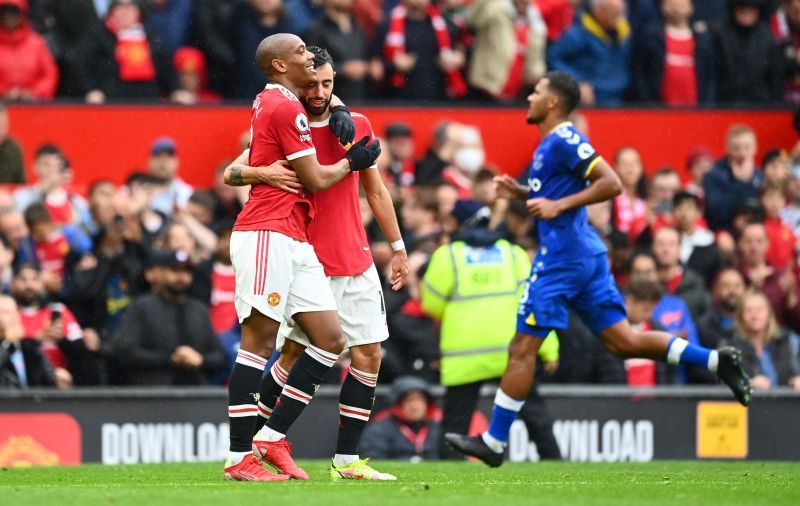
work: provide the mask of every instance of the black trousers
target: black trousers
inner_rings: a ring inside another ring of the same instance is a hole
[[[538,388],[535,383],[519,415],[526,425],[530,439],[536,444],[541,460],[561,460],[561,454],[552,430],[553,422],[547,410],[545,400],[538,394]],[[448,432],[467,434],[473,413],[476,408],[481,387],[485,382],[481,381],[447,388],[443,401],[442,435]],[[441,459],[458,460],[463,459],[463,455],[455,451],[445,442],[441,440]]]

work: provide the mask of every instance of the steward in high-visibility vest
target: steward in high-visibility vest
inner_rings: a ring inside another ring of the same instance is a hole
[[[477,215],[488,209],[484,208],[462,222],[461,233],[454,237],[454,242],[441,246],[433,253],[421,285],[421,301],[423,310],[441,322],[440,340],[441,360],[441,383],[447,387],[501,378],[508,359],[508,345],[515,332],[518,303],[530,272],[531,264],[526,251],[502,238],[498,232],[476,225],[487,217]],[[558,360],[558,340],[553,333],[543,343],[539,356],[546,362]],[[467,204],[475,201],[459,201],[454,210],[454,217],[467,205],[472,212],[476,204]],[[465,227],[473,219],[472,228]]]

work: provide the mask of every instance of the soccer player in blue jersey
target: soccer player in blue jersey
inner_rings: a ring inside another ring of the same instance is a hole
[[[542,137],[529,169],[528,186],[522,186],[506,174],[495,179],[499,198],[525,200],[530,214],[534,217],[539,247],[518,311],[516,332],[509,346],[509,361],[495,398],[492,418],[488,430],[480,436],[471,437],[452,433],[445,434],[446,441],[462,453],[476,457],[492,467],[501,466],[510,428],[532,387],[537,352],[549,331],[567,328],[569,307],[574,308],[589,327],[612,353],[623,358],[641,357],[706,368],[714,373],[730,387],[739,402],[747,406],[751,399],[750,381],[742,369],[740,352],[732,348],[709,350],[662,331],[634,332],[629,325],[622,299],[610,271],[606,247],[587,219],[586,205],[611,199],[622,191],[621,183],[613,169],[598,155],[592,145],[567,119],[579,102],[580,94],[578,83],[565,72],[550,72],[540,80],[529,98],[528,123],[539,126]]]

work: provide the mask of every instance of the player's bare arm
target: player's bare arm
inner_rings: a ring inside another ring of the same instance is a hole
[[[618,176],[602,158],[588,175],[589,185],[582,191],[554,201],[544,198],[536,198],[527,200],[527,208],[530,214],[539,219],[553,219],[565,211],[595,203],[608,200],[622,193],[622,186]]]
[[[302,186],[296,174],[285,160],[279,160],[268,166],[254,167],[247,165],[249,152],[245,151],[224,170],[224,183],[230,186],[246,186],[252,184],[266,184],[285,191],[296,194]]]
[[[380,176],[378,170],[365,170],[360,173],[360,180],[365,192],[369,205],[376,220],[392,246],[397,244],[397,249],[393,246],[394,253],[391,265],[392,270],[390,282],[395,292],[404,286],[409,270],[407,252],[402,242],[402,238],[391,197]]]
[[[503,175],[496,176],[493,180],[498,199],[507,199],[526,200],[528,193],[528,188],[520,184],[512,177],[506,174],[501,174]]]

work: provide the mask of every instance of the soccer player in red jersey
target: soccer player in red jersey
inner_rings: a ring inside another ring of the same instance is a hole
[[[307,116],[296,95],[314,79],[313,56],[299,37],[289,34],[277,34],[262,40],[256,52],[256,62],[270,81],[253,102],[249,164],[253,166],[269,166],[286,159],[304,187],[292,194],[262,183],[269,180],[264,171],[252,171],[240,166],[230,166],[225,173],[225,183],[233,185],[251,185],[249,199],[237,219],[231,238],[231,258],[236,277],[235,304],[239,320],[242,324],[242,340],[229,383],[230,448],[224,471],[225,478],[246,481],[280,481],[288,478],[308,479],[308,474],[294,463],[285,434],[307,404],[344,347],[335,301],[322,267],[308,241],[307,228],[314,215],[313,196],[307,191],[319,191],[329,187],[354,171],[363,170],[373,165],[380,152],[380,145],[364,137],[331,165],[319,165],[311,138]],[[273,350],[279,326],[286,317],[291,317],[304,331],[310,343],[288,376],[268,424],[263,430],[265,441],[257,448],[259,458],[279,470],[282,474],[269,473],[253,454],[252,437],[258,410],[258,393],[264,367]]]
[[[330,468],[330,479],[395,480],[394,476],[376,471],[363,459],[359,458],[358,445],[372,409],[381,358],[381,342],[388,338],[385,309],[380,279],[374,264],[361,218],[359,199],[359,181],[363,186],[372,211],[395,251],[392,266],[391,282],[395,291],[403,285],[408,272],[407,257],[390,196],[376,167],[346,177],[331,188],[315,194],[316,213],[309,229],[309,239],[329,279],[338,307],[338,314],[351,356],[351,364],[339,394],[340,418],[336,452]],[[309,115],[312,139],[321,163],[331,163],[340,158],[346,151],[328,127],[331,114],[329,107],[333,94],[335,72],[331,56],[325,49],[311,47],[317,78],[302,93],[300,99]],[[280,328],[278,342],[282,354],[264,377],[260,394],[258,427],[269,419],[276,401],[282,391],[288,373],[309,345],[308,339],[290,318]],[[375,137],[370,122],[365,116],[353,113],[357,136]],[[259,431],[254,441],[254,446],[261,446],[264,435]],[[245,163],[243,156],[235,162]]]

